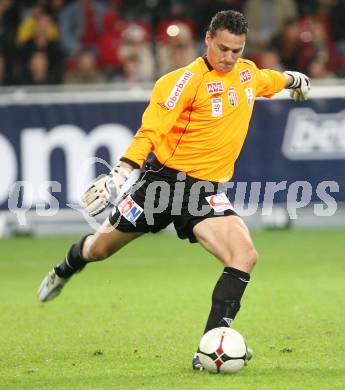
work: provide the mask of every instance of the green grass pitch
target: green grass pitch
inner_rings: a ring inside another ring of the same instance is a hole
[[[285,389],[345,389],[345,231],[286,231],[254,232],[253,237],[260,254],[260,259],[242,302],[242,308],[233,326],[241,332],[255,352],[255,356],[248,366],[232,377],[191,371],[191,358],[200,338],[209,309],[211,291],[223,267],[198,245],[191,245],[167,234],[148,235],[137,240],[107,261],[91,265],[68,284],[60,297],[43,305],[36,300],[36,290],[48,270],[62,258],[67,248],[75,238],[37,239],[21,238],[0,240],[0,389],[141,389],[160,390]]]

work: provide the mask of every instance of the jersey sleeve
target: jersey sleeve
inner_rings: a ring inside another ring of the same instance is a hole
[[[284,75],[280,72],[268,69],[258,69],[255,65],[256,75],[256,96],[265,97],[272,97],[276,93],[280,92],[285,87],[286,81]]]
[[[191,103],[192,89],[192,82],[190,82],[194,75],[192,72],[183,68],[168,74],[157,81],[153,89],[150,102],[143,115],[141,127],[139,129],[123,157],[137,163],[141,168],[149,153],[160,143],[160,138],[169,132],[180,115]]]

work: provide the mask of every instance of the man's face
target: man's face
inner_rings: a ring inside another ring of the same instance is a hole
[[[224,72],[228,72],[232,70],[238,58],[242,55],[244,49],[246,37],[246,34],[236,35],[232,33],[227,30],[217,30],[213,38],[209,32],[206,33],[205,42],[207,46],[207,57],[209,62],[216,71]]]

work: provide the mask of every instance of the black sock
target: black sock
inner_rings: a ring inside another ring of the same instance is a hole
[[[82,256],[82,251],[83,245],[86,239],[90,235],[86,235],[78,242],[72,245],[67,254],[64,260],[58,265],[54,269],[56,273],[59,277],[67,279],[67,278],[71,277],[74,273],[79,272],[84,268],[87,263]]]
[[[231,322],[235,317],[240,308],[240,301],[247,285],[250,279],[250,275],[247,273],[231,267],[225,267],[223,273],[217,282],[212,295],[212,305],[204,333],[219,326],[229,326]]]

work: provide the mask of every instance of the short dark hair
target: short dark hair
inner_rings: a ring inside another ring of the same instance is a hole
[[[236,35],[246,34],[248,30],[248,23],[245,17],[242,13],[232,10],[224,10],[226,11],[221,11],[215,14],[211,20],[208,31],[213,38],[216,34],[217,30],[227,30],[232,33]]]

